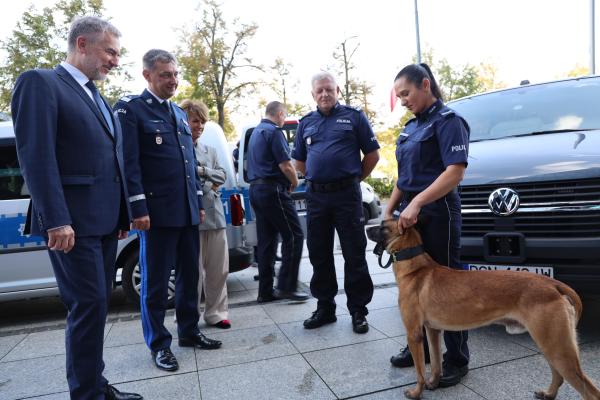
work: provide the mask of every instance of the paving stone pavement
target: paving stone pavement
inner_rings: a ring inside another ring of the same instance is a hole
[[[403,392],[415,382],[415,370],[393,368],[388,358],[406,344],[405,332],[397,306],[397,291],[391,271],[378,268],[375,257],[369,252],[368,261],[376,288],[369,315],[370,331],[364,335],[353,334],[343,291],[336,297],[338,322],[314,330],[304,330],[301,323],[317,307],[314,299],[301,303],[282,301],[258,305],[255,301],[257,283],[252,279],[257,270],[252,268],[230,275],[229,280],[231,330],[222,330],[201,324],[201,331],[224,342],[221,350],[207,351],[178,347],[175,340],[172,348],[180,363],[180,369],[173,374],[155,369],[143,340],[139,315],[135,307],[124,304],[111,308],[105,336],[105,376],[121,390],[139,392],[148,400],[191,399],[207,400],[238,399],[250,400],[343,399],[383,400],[404,398]],[[497,400],[533,398],[533,391],[548,386],[551,371],[528,335],[509,336],[502,327],[492,326],[471,331],[469,342],[472,356],[471,371],[457,387],[424,392],[423,399]],[[55,311],[40,318],[14,318],[0,326],[0,400],[32,399],[45,400],[69,399],[64,369],[64,315]],[[600,299],[592,298],[584,301],[584,315],[579,331],[583,369],[596,384],[600,386]],[[312,268],[306,256],[301,265],[300,287],[307,291]],[[578,394],[566,383],[559,392],[558,399],[578,399]],[[336,249],[336,269],[343,289],[343,257]],[[171,310],[166,319],[167,329],[176,334]]]

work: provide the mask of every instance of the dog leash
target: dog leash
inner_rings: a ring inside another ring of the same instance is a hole
[[[378,257],[378,263],[381,268],[386,269],[392,264],[392,261],[393,255],[390,254],[388,260],[385,265],[383,264],[382,263],[382,257],[385,250],[385,246],[381,243],[377,243],[373,251],[373,253],[377,255]]]

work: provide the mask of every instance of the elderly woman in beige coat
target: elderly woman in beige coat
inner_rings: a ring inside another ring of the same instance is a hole
[[[226,180],[226,173],[224,168],[219,165],[216,150],[203,144],[198,140],[204,130],[204,126],[208,119],[208,108],[203,102],[192,100],[185,100],[180,106],[186,111],[195,147],[198,174],[203,185],[203,205],[206,213],[204,221],[199,227],[200,231],[200,253],[199,268],[200,276],[198,286],[199,297],[198,310],[202,313],[200,301],[202,290],[204,288],[205,300],[205,307],[203,317],[207,324],[224,329],[230,328],[231,324],[228,318],[228,299],[226,281],[228,275],[229,263],[228,247],[226,233],[226,224],[223,207],[218,189]]]

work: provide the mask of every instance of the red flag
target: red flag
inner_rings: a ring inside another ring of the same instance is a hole
[[[396,95],[394,87],[392,87],[390,94],[390,110],[393,111],[397,102],[398,99]]]

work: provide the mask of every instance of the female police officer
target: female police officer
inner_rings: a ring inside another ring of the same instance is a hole
[[[443,104],[440,90],[427,64],[405,66],[397,75],[394,82],[394,90],[402,105],[415,115],[406,125],[397,142],[396,155],[398,163],[398,178],[385,212],[385,218],[391,218],[395,210],[400,211],[399,226],[401,230],[416,224],[419,216],[419,228],[426,252],[438,263],[453,268],[461,268],[459,260],[461,222],[460,203],[457,186],[462,179],[467,165],[469,128],[465,120]],[[444,339],[447,351],[444,355],[443,370],[440,387],[455,386],[468,371],[469,353],[467,345],[467,331],[461,332],[444,332]],[[404,368],[415,364],[407,347],[389,360],[395,366]]]

